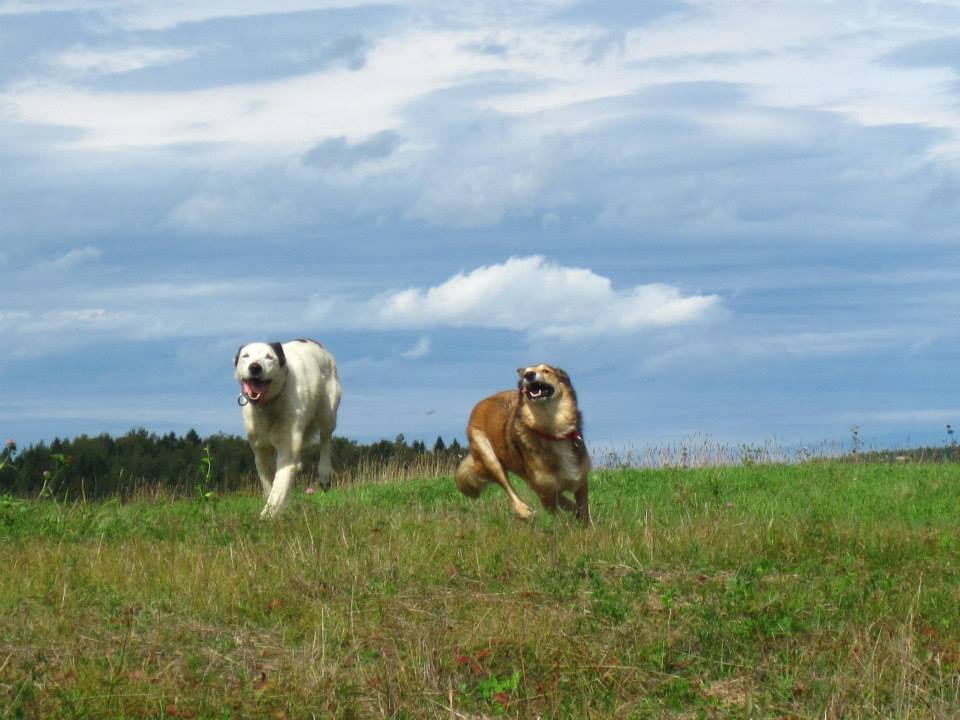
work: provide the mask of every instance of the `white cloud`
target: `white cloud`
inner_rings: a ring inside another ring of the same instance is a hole
[[[482,148],[492,156],[482,161],[467,159],[466,163],[451,167],[438,166],[434,168],[435,176],[429,180],[409,213],[410,218],[424,220],[433,224],[457,227],[481,227],[499,224],[510,210],[524,211],[541,199],[548,179],[545,167],[530,165],[517,167],[515,159],[501,155],[497,157],[493,148]],[[519,148],[516,157],[525,157]],[[524,161],[530,163],[529,157]]]
[[[97,74],[111,74],[128,72],[149,67],[173,63],[190,58],[198,53],[200,49],[139,47],[112,51],[104,51],[82,48],[78,48],[60,53],[49,59],[50,64],[77,72]]]
[[[92,13],[99,12],[110,18],[119,26],[131,29],[164,30],[186,22],[198,22],[216,18],[245,17],[263,14],[299,12],[316,9],[345,8],[367,5],[369,0],[205,0],[201,3],[194,0],[164,0],[160,2],[145,0],[11,0],[0,6],[0,15],[31,14],[41,12],[58,12],[81,11]]]
[[[875,352],[892,347],[902,347],[912,341],[919,332],[926,333],[925,329],[916,333],[897,328],[872,328],[856,330],[805,331],[745,338],[736,344],[737,351],[745,356],[826,356]]]
[[[59,271],[68,270],[82,264],[99,260],[102,256],[102,252],[99,248],[91,246],[87,246],[79,248],[74,248],[63,255],[51,261],[42,262],[37,265],[37,269],[44,271]]]
[[[3,330],[19,326],[23,322],[30,320],[31,316],[31,313],[23,311],[4,311],[0,310],[0,330]]]
[[[296,337],[304,334],[304,298],[315,285],[302,280],[282,282],[256,277],[240,277],[229,279],[193,279],[184,275],[167,276],[156,281],[133,284],[114,284],[105,275],[92,285],[85,284],[82,277],[67,285],[61,276],[43,276],[33,271],[12,278],[12,283],[0,295],[0,340],[15,355],[41,355],[96,342],[112,342],[186,338],[208,338],[213,331],[232,338],[270,335]]]
[[[22,315],[15,331],[27,334],[67,331],[104,331],[126,329],[136,325],[139,319],[130,313],[120,311],[116,312],[101,308],[85,308],[72,310],[56,310],[35,314],[31,313]]]
[[[424,357],[430,353],[431,349],[431,341],[428,336],[424,336],[419,339],[415,345],[407,350],[402,352],[401,356],[408,359],[418,359]]]
[[[704,0],[702,13],[625,32],[624,53],[589,64],[576,48],[591,44],[603,31],[549,19],[560,2],[508,14],[505,28],[498,13],[473,3],[460,8],[457,26],[399,20],[387,30],[371,30],[371,50],[362,69],[330,68],[317,72],[169,92],[91,88],[72,75],[15,82],[0,94],[0,119],[79,130],[52,142],[70,147],[126,152],[185,143],[207,144],[202,152],[172,156],[172,163],[207,170],[202,184],[165,215],[173,229],[237,235],[316,224],[316,196],[329,197],[328,187],[357,197],[336,204],[453,228],[494,226],[511,217],[542,217],[546,226],[567,209],[592,218],[603,228],[634,228],[665,224],[678,231],[712,232],[719,226],[759,226],[742,219],[766,197],[802,208],[808,188],[801,184],[805,174],[779,172],[770,193],[759,194],[717,178],[719,173],[691,172],[683,163],[726,150],[728,167],[775,147],[831,154],[828,132],[804,114],[813,109],[835,110],[866,124],[896,122],[953,128],[960,122],[955,100],[945,89],[954,75],[948,68],[894,68],[875,59],[899,44],[941,32],[930,20],[884,16],[889,32],[856,32],[879,21],[854,4],[746,6]],[[360,2],[310,0],[101,3],[96,7],[124,26],[160,28],[205,18],[352,6]],[[353,186],[351,172],[302,173],[283,164],[326,138],[343,138],[348,147],[392,129],[410,141],[388,166],[369,169],[389,190],[373,194]],[[188,58],[197,48],[143,47],[112,51],[83,46],[56,56],[61,66],[85,72],[118,72]],[[672,83],[728,83],[744,90],[743,107],[723,107],[706,99],[691,106],[636,94]],[[687,121],[676,152],[655,130],[675,117]],[[879,155],[891,174],[903,172],[902,151]],[[816,172],[834,183],[856,176],[858,152],[850,152],[854,173]],[[278,200],[263,173],[275,174],[293,201]],[[647,175],[667,164],[682,170],[652,183]],[[476,52],[492,38],[503,52]],[[440,4],[422,1],[428,18]],[[820,192],[815,201],[821,204],[836,194]],[[649,122],[635,127],[622,122],[644,118]]]
[[[44,12],[65,12],[81,10],[98,9],[105,6],[104,2],[99,4],[90,0],[11,0],[0,6],[0,16],[9,15],[30,14]]]
[[[839,418],[845,422],[866,423],[870,422],[884,424],[927,423],[946,423],[960,421],[960,409],[939,408],[930,408],[928,409],[915,409],[880,411],[851,412],[843,413]]]
[[[264,14],[292,13],[318,9],[361,7],[368,4],[368,0],[205,0],[201,3],[194,0],[165,0],[161,2],[119,2],[112,6],[117,10],[112,15],[115,21],[123,26],[138,29],[163,30],[186,22],[199,22],[215,18],[246,17]]]
[[[189,232],[201,232],[213,227],[222,226],[229,217],[235,217],[233,200],[223,197],[215,197],[208,194],[198,194],[190,197],[171,210],[168,216],[169,223],[173,226]]]
[[[466,274],[460,273],[438,285],[427,288],[413,288],[385,294],[358,304],[324,301],[313,306],[312,317],[321,324],[382,329],[407,329],[437,327],[473,327],[519,331],[531,337],[576,338],[586,336],[626,334],[650,328],[678,325],[705,319],[722,311],[721,299],[716,295],[683,295],[678,288],[663,284],[640,285],[620,290],[613,288],[611,280],[584,268],[559,266],[540,256],[509,259],[501,264],[480,267]]]
[[[60,421],[69,420],[82,420],[90,422],[93,427],[101,427],[104,422],[120,422],[128,427],[158,423],[172,423],[178,426],[192,424],[207,423],[224,427],[232,427],[236,421],[234,411],[226,402],[221,406],[198,403],[191,407],[189,419],[184,417],[184,399],[182,395],[157,393],[147,395],[139,394],[122,396],[112,392],[105,398],[102,391],[77,387],[54,395],[23,399],[7,398],[0,400],[0,414],[16,418],[21,421],[39,419]]]
[[[128,303],[136,302],[148,305],[158,302],[167,302],[179,300],[188,301],[201,298],[213,298],[224,302],[233,301],[252,292],[257,293],[270,289],[272,285],[268,282],[248,280],[224,280],[220,281],[170,282],[153,282],[134,285],[108,288],[102,291],[91,291],[88,296],[95,298],[101,298],[105,301],[120,296]]]
[[[351,141],[398,127],[403,110],[414,100],[477,73],[504,68],[502,59],[473,54],[460,49],[457,34],[413,30],[381,39],[371,51],[362,70],[338,68],[275,80],[232,84],[178,92],[92,90],[60,80],[26,80],[15,84],[0,94],[0,117],[31,124],[67,126],[87,131],[72,146],[98,149],[147,147],[196,142],[248,144],[290,151],[307,151],[319,138],[344,136]]]

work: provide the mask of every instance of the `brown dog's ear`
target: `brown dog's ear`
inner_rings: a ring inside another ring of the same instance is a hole
[[[280,367],[285,366],[286,362],[285,354],[281,342],[274,342],[269,345],[276,353],[280,363]]]
[[[525,370],[525,368],[521,367],[522,368],[517,368],[517,373],[518,375],[522,375]]]
[[[234,366],[237,367],[240,355],[241,352],[244,346],[240,346],[237,351],[235,355],[234,362]]]
[[[554,367],[553,369],[561,381],[568,385],[572,385],[569,375],[566,371],[558,367]]]

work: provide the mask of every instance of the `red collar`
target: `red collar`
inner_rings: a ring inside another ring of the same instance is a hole
[[[573,440],[576,442],[583,443],[583,438],[582,434],[579,430],[575,429],[566,434],[560,435],[556,435],[543,432],[535,428],[530,428],[534,433],[542,438],[553,441],[558,441]]]

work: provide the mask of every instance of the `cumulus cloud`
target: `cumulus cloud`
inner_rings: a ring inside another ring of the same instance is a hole
[[[467,273],[460,273],[437,285],[427,288],[412,288],[385,294],[354,306],[327,300],[314,306],[313,315],[318,322],[385,329],[410,329],[434,327],[462,328],[469,327],[518,331],[533,337],[573,338],[603,335],[620,335],[652,328],[674,326],[701,320],[722,311],[722,301],[718,295],[684,295],[678,288],[663,284],[651,284],[615,289],[610,279],[585,268],[567,267],[550,262],[541,256],[509,258],[505,263],[480,267]]]

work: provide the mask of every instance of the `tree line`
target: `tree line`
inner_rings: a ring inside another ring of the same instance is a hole
[[[174,433],[157,434],[138,427],[119,437],[104,434],[41,442],[20,450],[9,440],[0,453],[0,495],[35,496],[39,494],[92,499],[129,495],[147,487],[182,493],[192,492],[201,482],[206,489],[223,492],[259,487],[252,452],[246,440],[237,436],[217,434],[202,438],[193,428],[180,437]],[[430,448],[422,440],[409,443],[401,433],[394,439],[365,444],[342,437],[333,437],[332,460],[335,473],[343,477],[356,476],[357,470],[384,463],[401,469],[407,466],[453,467],[465,452],[456,438],[448,446],[440,436]],[[309,480],[317,461],[317,449],[307,448],[302,457],[304,473]]]

